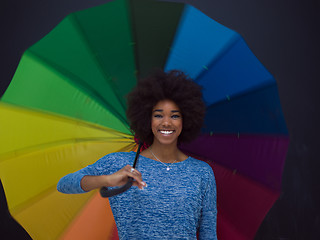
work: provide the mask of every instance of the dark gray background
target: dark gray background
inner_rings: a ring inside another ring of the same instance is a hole
[[[290,136],[290,144],[283,176],[283,188],[281,196],[269,213],[258,231],[256,239],[320,239],[320,177],[319,171],[320,167],[318,151],[320,140],[319,113],[320,99],[319,95],[320,67],[320,46],[320,23],[319,18],[320,0],[218,0],[204,0],[184,1],[178,0],[174,2],[185,2],[194,6],[217,21],[241,34],[244,38],[253,52],[277,80],[283,110]],[[0,13],[0,28],[1,34],[0,55],[1,59],[0,70],[0,97],[8,84],[14,73],[23,51],[50,31],[68,13],[85,8],[107,2],[106,0],[58,0],[54,1],[42,0],[6,0],[1,2]],[[21,227],[11,219],[6,208],[4,195],[1,190],[0,215],[0,232],[1,240],[10,235],[10,239],[28,239]],[[29,187],[23,185],[23,179],[20,187]]]

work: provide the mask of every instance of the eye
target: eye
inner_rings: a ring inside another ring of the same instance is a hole
[[[158,114],[156,114],[152,117],[158,118],[162,118],[162,115]]]
[[[174,119],[178,119],[182,116],[176,114],[174,115],[173,115],[170,117]]]

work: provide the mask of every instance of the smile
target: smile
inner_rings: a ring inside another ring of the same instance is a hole
[[[168,135],[172,134],[174,131],[175,130],[159,130],[161,134]]]

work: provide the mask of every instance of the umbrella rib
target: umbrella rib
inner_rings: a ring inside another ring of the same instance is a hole
[[[127,13],[130,14],[130,18],[132,33],[132,39],[134,44],[135,42],[135,47],[133,49],[135,61],[136,71],[136,75],[139,76],[140,76],[140,66],[139,57],[139,53],[138,48],[139,50],[139,45],[137,43],[137,37],[135,33],[135,27],[136,25],[134,20],[135,20],[134,12],[133,9],[133,5],[132,1],[129,1],[128,3],[131,10],[131,11]]]
[[[248,182],[251,182],[258,186],[262,187],[273,193],[278,194],[279,194],[279,190],[271,188],[271,187],[266,184],[262,182],[258,181],[254,178],[245,174],[244,174],[236,169],[229,168],[232,166],[223,165],[221,162],[205,157],[201,157],[196,153],[191,152],[193,151],[187,151],[189,150],[182,149],[182,150],[186,155],[191,156],[197,159],[200,159],[205,162],[209,163],[213,163],[213,165],[217,165],[221,168],[225,169],[227,171],[232,172],[232,175],[239,175],[244,179],[248,180]]]
[[[38,193],[39,194],[35,196],[31,198],[30,198],[24,202],[17,205],[12,209],[10,209],[10,212],[13,214],[11,215],[16,215],[23,211],[27,206],[31,206],[35,204],[41,199],[48,197],[48,196],[56,191],[56,184],[53,185]],[[92,192],[88,194],[94,194],[93,190]],[[87,199],[90,200],[90,197]]]
[[[134,51],[135,61],[137,72],[137,76],[142,79],[147,72],[142,72],[144,71],[141,71],[146,69],[141,69],[145,64],[141,65],[140,58],[140,52],[139,35],[137,31],[139,29],[138,26],[137,21],[140,14],[135,10],[139,4],[146,4],[145,2],[143,3],[138,3],[131,0],[130,2],[129,0],[129,7],[131,11],[127,13],[130,15],[130,20],[132,32],[133,43],[135,43],[133,50]],[[166,48],[165,55],[163,56],[163,60],[161,66],[153,66],[153,68],[158,67],[163,68],[165,67],[166,59],[168,59],[170,48],[169,46],[171,46],[174,40],[176,34],[172,34],[168,45]],[[186,7],[184,6],[179,10],[179,13],[174,14],[181,16],[176,18],[180,19],[184,8]],[[177,22],[173,22],[172,21],[171,26],[175,25],[176,30],[179,24],[179,21],[177,20]],[[149,69],[150,72],[153,69]]]
[[[108,79],[111,79],[111,75],[109,78],[108,76],[100,62],[100,61],[97,56],[93,50],[93,48],[88,39],[84,33],[83,29],[76,16],[74,15],[73,15],[69,17],[72,23],[73,23],[75,28],[86,44],[85,44],[88,48],[88,49],[92,54],[94,60],[97,65],[98,66],[106,81],[116,94],[115,94],[117,98],[123,109],[124,110],[126,109],[120,97],[118,96],[120,95],[118,89],[115,87],[113,82]]]
[[[275,85],[275,81],[268,81],[264,84],[262,84],[258,86],[249,88],[244,91],[238,93],[232,96],[225,97],[227,98],[219,101],[207,106],[207,109],[215,107],[220,105],[226,102],[226,101],[230,101],[236,99],[249,95],[251,92],[256,91],[262,90],[270,87],[274,85]],[[270,78],[267,80],[274,80],[274,78]]]
[[[35,204],[40,199],[42,199],[49,195],[53,192],[57,191],[56,188],[56,182],[55,184],[47,188],[40,192],[35,196],[22,203],[19,204],[9,211],[13,214],[11,215],[19,214],[26,206]],[[125,151],[132,150],[136,144],[134,143],[135,144],[130,144],[129,146],[119,149],[116,151],[114,152],[120,152]],[[59,177],[61,177],[60,175]]]
[[[81,87],[81,90],[87,93],[88,94],[109,110],[120,120],[127,129],[129,129],[128,126],[126,119],[120,114],[116,110],[112,105],[105,101],[103,97],[94,89],[84,81],[82,79],[70,72],[66,69],[41,56],[31,50],[28,50],[29,54],[33,57],[40,60],[38,60],[38,61],[47,66],[51,69],[60,74],[66,77],[70,80],[72,80],[68,83],[73,83],[77,88]],[[77,81],[73,81],[72,79],[77,79]]]
[[[232,47],[229,47],[235,45],[238,40],[241,39],[241,35],[237,33],[235,33],[235,35],[229,40],[227,44],[225,44],[223,48],[219,52],[208,64],[207,66],[202,66],[203,70],[200,73],[195,79],[195,80],[193,81],[198,82],[198,80],[202,78],[202,76],[206,74],[208,69],[209,69],[217,63],[221,58],[227,54],[227,52],[231,51]]]
[[[61,121],[61,119],[74,123],[81,126],[90,127],[90,128],[99,130],[106,131],[120,137],[124,137],[124,135],[128,135],[128,134],[103,126],[82,120],[76,119],[72,117],[51,112],[52,111],[45,110],[41,110],[29,107],[21,107],[21,106],[14,103],[11,103],[1,102],[1,105],[4,105],[9,107],[13,107],[19,109],[19,111],[23,111],[28,113],[31,111],[38,114],[42,117],[48,117],[45,115],[50,115],[50,118],[53,118],[58,121]]]
[[[36,145],[26,147],[16,150],[4,153],[0,155],[0,162],[3,162],[15,157],[25,155],[35,151],[40,151],[45,148],[47,148],[74,143],[74,144],[78,143],[93,142],[106,142],[111,143],[109,142],[118,143],[126,143],[131,144],[135,142],[132,138],[126,137],[117,138],[113,137],[107,138],[109,137],[96,137],[94,138],[74,138],[66,139],[58,141],[54,141]]]

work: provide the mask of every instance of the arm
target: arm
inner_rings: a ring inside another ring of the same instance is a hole
[[[202,201],[202,205],[201,216],[199,227],[199,239],[201,240],[205,239],[206,240],[217,240],[216,228],[217,218],[216,189],[216,185],[213,172],[211,168],[210,167],[210,172],[207,181],[208,181]]]
[[[135,170],[131,173],[131,166],[127,165],[118,171],[114,173],[110,173],[110,166],[113,164],[114,160],[112,157],[105,156],[99,160],[95,163],[84,168],[76,172],[67,175],[60,179],[57,186],[57,191],[64,193],[84,193],[104,186],[108,187],[115,186],[120,186],[127,182],[129,176],[135,180],[133,185],[143,188],[145,184],[142,180],[140,171]],[[116,165],[120,164],[117,160]]]
[[[87,192],[92,190],[95,189],[103,187],[112,187],[124,185],[128,180],[128,177],[132,177],[135,181],[133,182],[133,186],[137,186],[141,189],[147,185],[142,181],[141,173],[137,170],[135,168],[133,172],[131,172],[132,167],[128,165],[126,166],[120,170],[110,175],[92,176],[88,175],[84,176],[81,180],[80,185],[83,190]]]
[[[88,192],[95,189],[103,187],[103,186],[108,187],[109,187],[108,181],[108,177],[109,175],[94,176],[90,175],[86,175],[81,179],[80,184],[81,188],[86,192]]]

